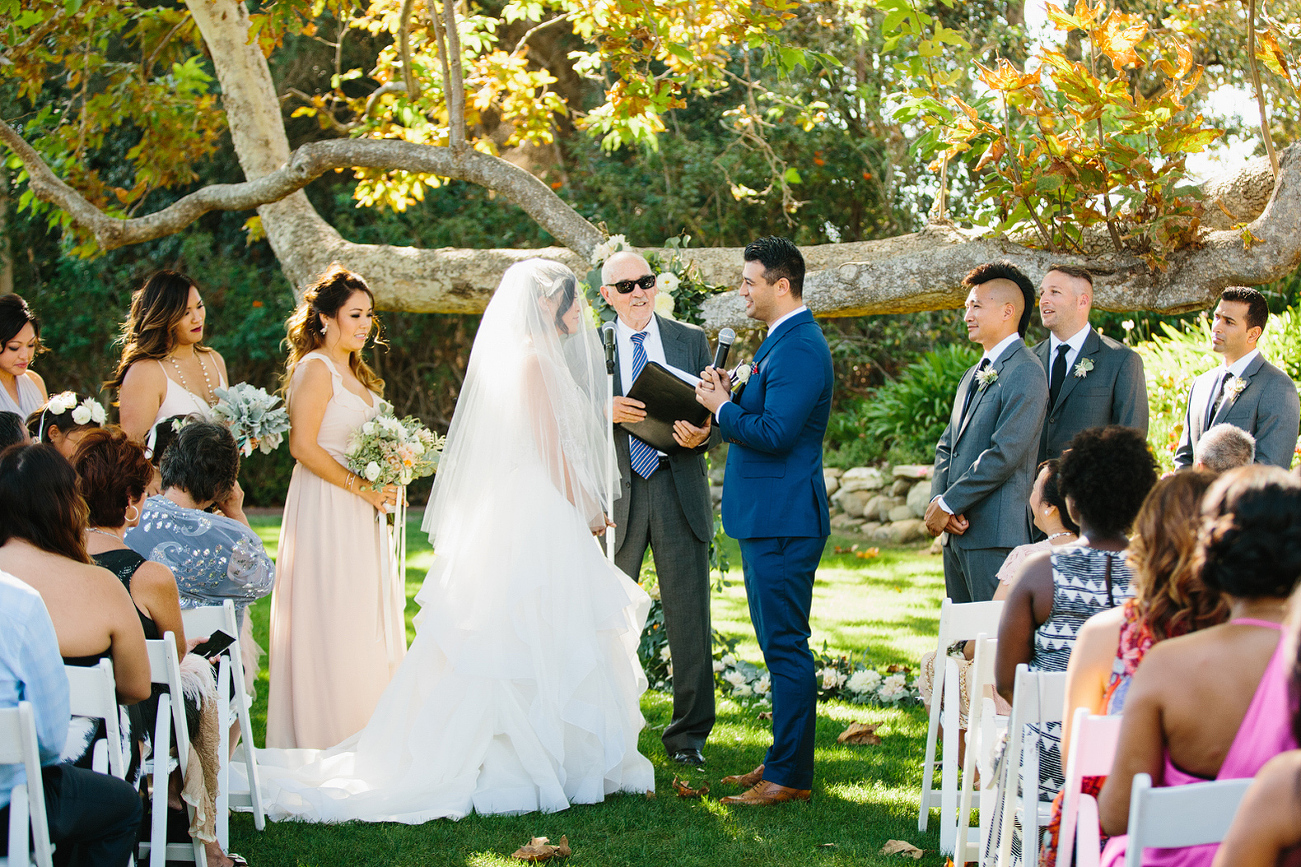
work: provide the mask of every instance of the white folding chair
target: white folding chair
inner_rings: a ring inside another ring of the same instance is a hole
[[[948,647],[959,641],[974,640],[979,633],[996,634],[1004,602],[955,603],[947,598],[942,601],[936,653],[918,822],[919,832],[927,829],[930,810],[939,804],[941,812],[941,852],[954,852],[958,794],[958,749],[961,711],[966,710],[953,696],[960,695],[957,662],[947,657]],[[933,791],[936,748],[941,719],[941,706],[943,706],[943,744],[941,764],[941,788]]]
[[[1070,865],[1073,852],[1077,853],[1078,867],[1097,865],[1100,859],[1099,830],[1096,826],[1097,806],[1095,798],[1080,791],[1083,777],[1107,775],[1113,763],[1122,720],[1120,715],[1099,716],[1090,714],[1087,708],[1077,708],[1074,714],[1068,758],[1064,776],[1063,805],[1058,841],[1057,864]],[[1078,826],[1082,841],[1090,841],[1091,846],[1076,846],[1076,830]],[[1094,820],[1094,827],[1088,827],[1088,818]],[[1087,809],[1083,805],[1085,801],[1093,802]]]
[[[218,662],[217,694],[219,699],[219,729],[223,734],[219,749],[219,794],[217,803],[216,829],[218,841],[225,850],[229,844],[229,809],[246,808],[252,812],[256,829],[260,831],[265,828],[265,814],[260,795],[258,771],[253,745],[249,695],[246,690],[239,633],[233,602],[227,599],[221,606],[209,606],[186,610],[182,614],[186,635],[194,637],[207,636],[221,629],[236,640]],[[248,782],[248,791],[231,791],[231,766],[235,761],[244,764],[244,777]],[[241,739],[234,755],[230,755],[229,732],[237,721],[240,727]]]
[[[1003,807],[997,866],[1006,867],[1010,864],[1013,833],[1018,818],[1022,829],[1022,864],[1034,864],[1038,859],[1040,829],[1051,815],[1051,802],[1039,802],[1039,737],[1025,737],[1025,726],[1061,722],[1065,700],[1066,672],[1030,672],[1024,662],[1016,668],[1013,707],[1009,722],[1007,745],[1007,774],[1001,782]]]
[[[982,633],[976,638],[976,647],[970,678],[972,708],[969,712],[966,753],[963,770],[956,829],[955,864],[960,865],[980,858],[968,856],[971,808],[981,804],[992,805],[998,796],[995,760],[995,750],[1001,732],[1006,729],[1008,717],[998,714],[993,698],[985,695],[987,686],[991,693],[994,687],[994,663],[996,658],[997,640]],[[981,809],[977,849],[983,852],[993,810]],[[980,791],[974,790],[977,771],[981,782]]]
[[[10,808],[7,858],[0,858],[0,865],[52,867],[53,848],[49,836],[34,712],[29,702],[20,702],[17,707],[0,709],[0,765],[24,765],[26,784],[14,786],[10,793]],[[35,844],[34,851],[29,853],[29,827]]]
[[[116,689],[112,664],[109,659],[101,659],[95,667],[64,666],[69,683],[70,713],[75,716],[101,719],[105,722],[106,739],[95,744],[91,768],[100,773],[106,773],[125,780],[126,766],[122,746],[120,712],[116,697]]]
[[[1125,867],[1141,867],[1143,850],[1147,848],[1172,848],[1221,842],[1229,830],[1241,801],[1251,783],[1251,778],[1223,780],[1177,786],[1153,788],[1150,775],[1140,772],[1132,781]]]
[[[201,867],[207,867],[206,852],[203,842],[192,837],[189,844],[167,844],[168,784],[171,746],[175,744],[182,781],[187,769],[190,743],[174,632],[169,631],[159,640],[146,640],[153,684],[166,684],[170,693],[159,696],[152,756],[149,763],[152,786],[151,799],[151,826],[149,840],[140,844],[141,858],[148,854],[150,867],[164,867],[169,860],[193,861]],[[187,819],[193,820],[194,809],[186,804]]]

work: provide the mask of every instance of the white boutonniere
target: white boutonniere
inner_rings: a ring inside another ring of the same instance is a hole
[[[1089,372],[1094,369],[1094,363],[1092,359],[1087,357],[1079,360],[1074,367],[1074,375],[1079,378],[1085,378]]]
[[[978,390],[983,391],[989,386],[997,381],[998,373],[994,367],[991,366],[977,372],[976,377],[978,385]]]
[[[1234,377],[1225,387],[1225,397],[1231,405],[1245,389],[1247,386],[1247,381],[1239,377]]]
[[[744,386],[752,375],[757,372],[757,366],[753,364],[741,364],[731,372],[730,376],[734,390],[738,389]]]

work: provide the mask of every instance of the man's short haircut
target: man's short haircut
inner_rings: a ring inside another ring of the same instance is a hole
[[[1219,300],[1243,303],[1247,305],[1246,323],[1248,328],[1257,327],[1264,329],[1269,315],[1267,303],[1262,293],[1252,287],[1240,286],[1231,286],[1224,289],[1220,296]]]
[[[1092,287],[1094,283],[1093,277],[1091,273],[1088,269],[1074,265],[1059,263],[1055,263],[1049,266],[1049,272],[1056,271],[1066,274],[1074,278],[1085,280]]]
[[[601,269],[601,275],[602,285],[611,285],[612,276],[612,263],[616,263],[627,257],[634,257],[640,260],[647,266],[648,272],[655,273],[650,267],[644,256],[632,250],[621,250],[607,257],[603,263]]]
[[[744,249],[744,262],[756,261],[763,265],[765,272],[765,279],[770,283],[774,283],[785,277],[789,282],[791,295],[796,298],[801,298],[805,273],[805,263],[802,255],[796,245],[788,239],[774,236],[766,236],[752,242]]]
[[[1194,450],[1195,462],[1216,473],[1222,473],[1234,468],[1251,465],[1254,461],[1256,442],[1254,437],[1245,430],[1228,423],[1220,423],[1209,428],[1199,439]]]
[[[27,442],[27,431],[22,417],[15,413],[7,411],[0,411],[0,450],[15,444]]]
[[[1018,332],[1023,338],[1027,331],[1036,297],[1035,288],[1026,275],[1010,261],[1002,260],[979,266],[968,273],[961,283],[965,286],[974,287],[998,279],[1005,279],[1014,282],[1022,292],[1023,300],[1023,309],[1018,325]]]

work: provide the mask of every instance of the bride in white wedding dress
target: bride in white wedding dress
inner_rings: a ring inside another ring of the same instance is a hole
[[[365,729],[329,750],[258,750],[267,813],[273,818],[328,822],[355,820],[418,823],[441,817],[562,810],[572,804],[600,802],[611,793],[653,790],[653,766],[636,748],[643,721],[638,701],[647,684],[636,651],[650,601],[643,591],[603,557],[592,536],[605,526],[607,477],[605,408],[609,398],[599,342],[573,272],[554,262],[534,258],[508,268],[480,323],[424,523],[435,549],[435,562],[418,596],[417,636]]]

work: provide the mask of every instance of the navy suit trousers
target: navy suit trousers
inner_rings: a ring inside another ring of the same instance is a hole
[[[773,709],[773,742],[765,758],[764,780],[799,790],[812,789],[817,692],[814,661],[808,645],[810,635],[809,616],[815,574],[827,537],[776,537],[739,540],[746,588],[752,622],[769,671]]]

